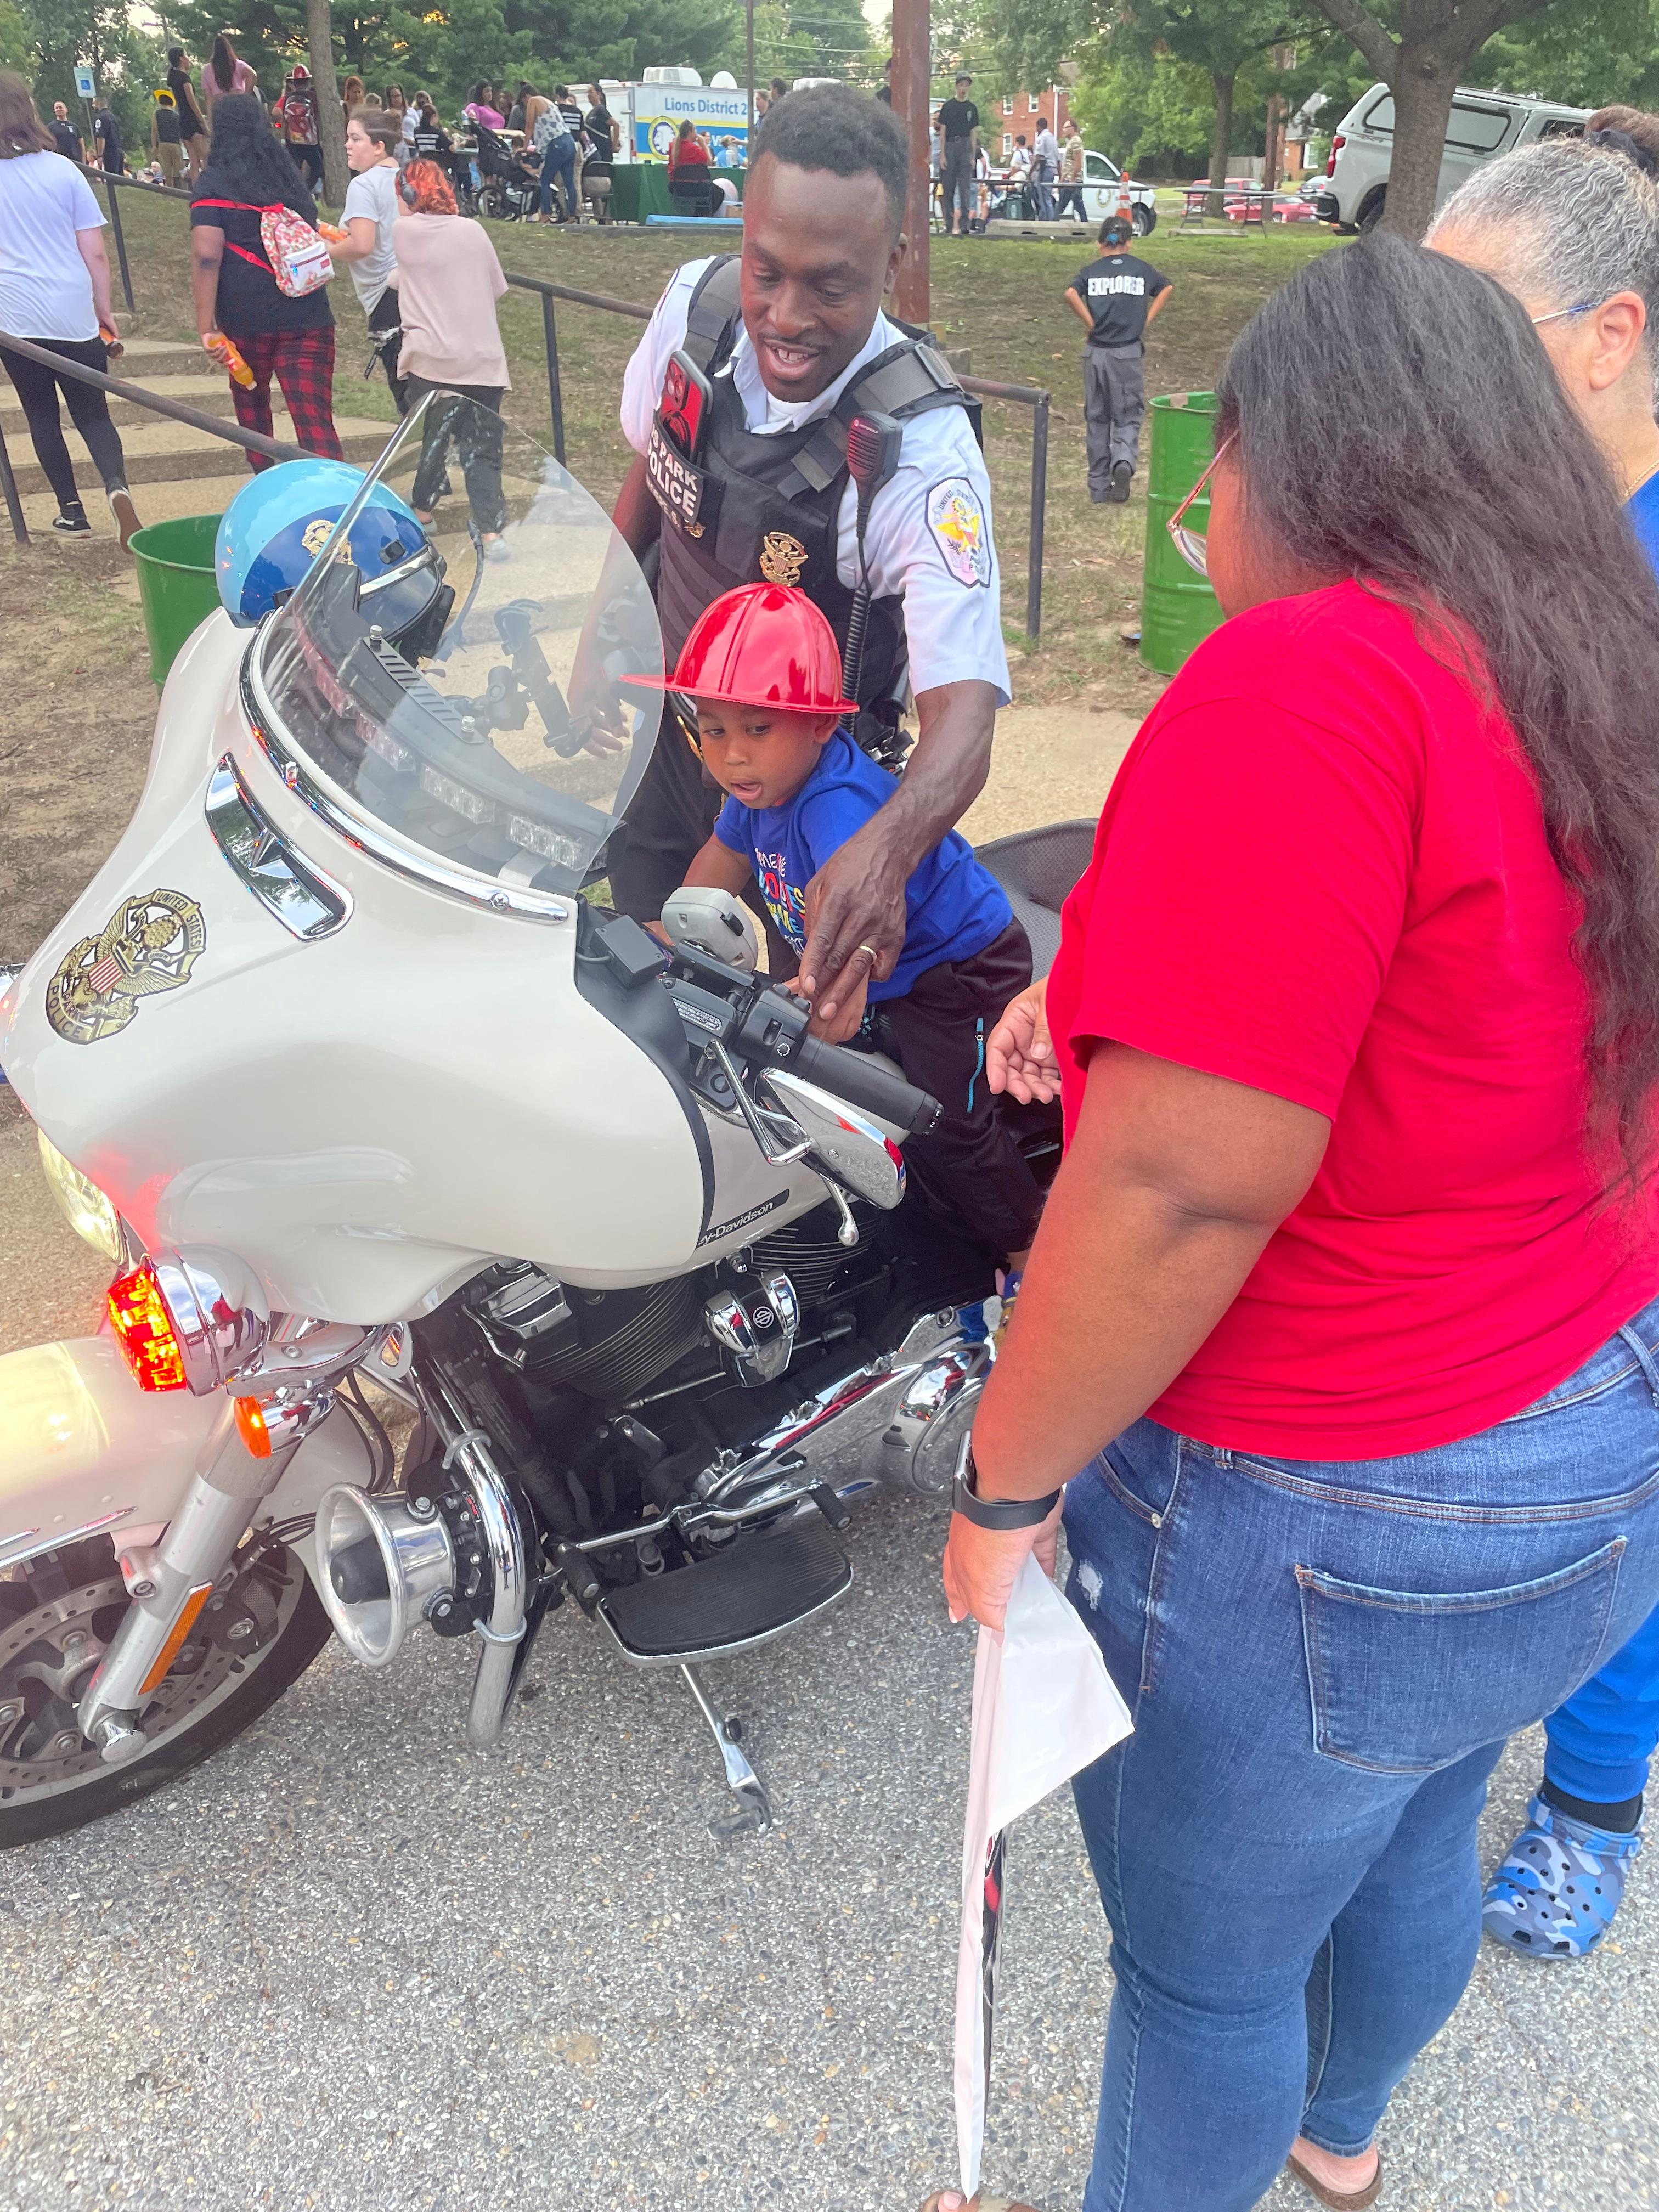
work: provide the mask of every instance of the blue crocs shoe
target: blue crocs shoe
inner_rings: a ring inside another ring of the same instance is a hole
[[[1528,1805],[1528,1823],[1485,1891],[1482,1915],[1484,1930],[1497,1941],[1528,1955],[1542,1958],[1583,1957],[1594,1949],[1609,1928],[1621,1899],[1631,1864],[1642,1847],[1641,1829],[1617,1834],[1572,1818],[1534,1796]]]

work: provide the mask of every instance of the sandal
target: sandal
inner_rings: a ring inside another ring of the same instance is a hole
[[[1360,2191],[1347,2192],[1334,2191],[1322,2183],[1291,2153],[1287,2159],[1287,2170],[1322,2204],[1334,2212],[1359,2212],[1376,2203],[1381,2193],[1382,2185],[1382,2166],[1379,2152],[1377,2167],[1371,2182]]]
[[[1539,1958],[1584,1957],[1600,1943],[1619,1908],[1632,1864],[1642,1847],[1642,1827],[1626,1833],[1598,1829],[1534,1797],[1528,1806],[1527,1824],[1487,1886],[1483,1900],[1482,1925],[1486,1935],[1525,1955]]]

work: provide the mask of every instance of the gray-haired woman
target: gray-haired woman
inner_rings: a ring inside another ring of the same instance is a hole
[[[1428,236],[1436,250],[1486,271],[1522,301],[1566,393],[1601,448],[1625,501],[1625,513],[1651,565],[1659,570],[1659,427],[1655,421],[1654,323],[1659,301],[1659,118],[1615,108],[1594,117],[1584,138],[1538,143],[1480,169],[1447,204]],[[1547,1722],[1544,1775],[1523,1827],[1486,1888],[1482,1914],[1486,1932],[1527,1956],[1583,1957],[1601,1941],[1617,1910],[1640,1844],[1644,1794],[1659,1736],[1659,1612]]]

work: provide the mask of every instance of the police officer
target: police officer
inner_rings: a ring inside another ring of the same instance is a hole
[[[996,711],[1010,698],[988,475],[976,437],[977,411],[932,346],[880,312],[902,261],[908,147],[893,113],[866,94],[837,84],[805,89],[773,106],[758,136],[746,186],[742,255],[689,263],[670,282],[625,374],[621,424],[636,454],[614,510],[617,527],[639,556],[658,548],[657,601],[671,665],[701,611],[727,588],[759,579],[801,586],[827,613],[844,648],[860,584],[869,594],[855,736],[878,754],[890,738],[908,684],[920,728],[899,791],[809,885],[802,984],[826,1016],[861,980],[890,975],[905,937],[905,883],[984,785]],[[671,717],[609,857],[613,894],[623,910],[653,921],[708,835],[722,794],[703,773],[685,727]],[[884,416],[892,472],[868,502],[863,526],[845,452],[849,421]]]

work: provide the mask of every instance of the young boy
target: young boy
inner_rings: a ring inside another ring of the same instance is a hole
[[[726,592],[707,609],[690,634],[669,684],[695,699],[702,762],[727,797],[711,836],[690,866],[685,884],[740,893],[754,878],[781,933],[799,954],[806,944],[805,890],[818,868],[889,800],[896,785],[842,729],[840,655],[828,620],[801,591],[756,583]],[[1002,890],[954,831],[915,871],[907,887],[907,939],[892,976],[866,982],[826,1022],[814,1016],[812,1033],[839,1044],[860,1034],[897,1060],[908,1081],[939,1100],[945,1113],[934,1133],[911,1144],[907,1157],[918,1184],[950,1214],[963,1221],[1017,1269],[1023,1265],[1041,1212],[1042,1195],[1018,1149],[997,1118],[984,1074],[984,1042],[1006,1006],[1030,981],[1030,948]]]
[[[1134,234],[1131,219],[1120,212],[1108,216],[1097,232],[1101,257],[1080,272],[1064,296],[1089,331],[1083,358],[1089,489],[1093,503],[1127,502],[1146,403],[1143,369],[1145,331],[1170,297],[1170,280],[1128,252]]]

